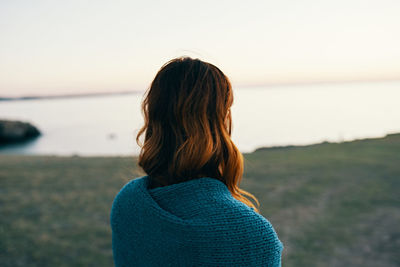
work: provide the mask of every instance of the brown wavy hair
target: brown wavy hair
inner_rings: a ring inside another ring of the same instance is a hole
[[[202,177],[213,177],[225,183],[233,197],[259,212],[258,208],[246,197],[252,198],[259,205],[257,198],[250,193],[239,188],[243,172],[243,157],[231,139],[232,120],[230,108],[233,102],[233,94],[230,81],[219,68],[209,63],[188,57],[179,57],[171,60],[162,66],[156,75],[145,95],[142,105],[142,110],[144,118],[144,126],[139,130],[136,140],[141,148],[138,164],[148,175],[153,185],[164,186]],[[140,138],[144,133],[144,143],[140,143]]]

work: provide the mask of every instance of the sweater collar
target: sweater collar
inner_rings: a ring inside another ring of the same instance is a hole
[[[191,192],[192,194],[198,192],[208,194],[220,193],[220,191],[226,191],[227,187],[223,182],[214,178],[207,177],[203,177],[190,180],[170,185],[161,187],[151,188],[153,189],[148,189],[149,182],[149,178],[147,175],[145,178],[146,182],[145,185],[147,190],[153,197],[158,198],[168,195],[173,194],[185,192],[192,190]]]
[[[153,201],[158,207],[183,219],[190,218],[195,215],[197,216],[201,214],[204,206],[210,204],[214,205],[223,204],[226,199],[232,199],[232,195],[226,185],[221,181],[214,178],[204,177],[194,179],[166,186],[148,189],[149,181],[149,177],[145,176],[143,179],[143,190]]]

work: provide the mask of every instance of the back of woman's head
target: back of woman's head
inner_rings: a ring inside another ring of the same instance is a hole
[[[234,197],[258,211],[257,207],[243,195],[252,197],[259,206],[258,200],[251,194],[239,188],[243,171],[243,159],[241,154],[230,138],[231,134],[231,115],[230,108],[233,102],[233,94],[230,82],[221,70],[209,63],[187,57],[181,57],[169,61],[159,70],[146,94],[142,107],[144,115],[144,124],[137,136],[138,144],[140,138],[144,133],[144,139],[138,163],[149,176],[157,183],[164,186],[202,177],[212,177],[224,182]]]

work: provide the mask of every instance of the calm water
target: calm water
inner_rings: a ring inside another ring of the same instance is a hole
[[[233,120],[233,140],[242,152],[249,152],[259,147],[283,145],[303,145],[326,141],[337,142],[369,137],[379,137],[389,133],[400,132],[400,82],[382,82],[380,83],[356,83],[321,85],[283,86],[260,88],[241,88],[235,90],[235,102],[232,108]],[[142,96],[133,94],[63,99],[0,102],[0,118],[28,121],[37,126],[43,134],[39,139],[23,146],[17,146],[0,149],[0,153],[5,154],[112,155],[121,155],[138,154],[139,149],[135,142],[135,136],[142,123],[140,107]]]

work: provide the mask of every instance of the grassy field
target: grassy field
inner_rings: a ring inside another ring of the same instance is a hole
[[[283,266],[400,266],[400,133],[380,139],[370,139],[341,143],[325,143],[309,146],[262,149],[250,154],[245,154],[245,173],[241,187],[255,195],[261,203],[261,213],[271,221],[284,245]],[[111,235],[109,224],[109,214],[113,198],[123,184],[135,177],[142,175],[136,167],[135,159],[127,157],[94,157],[10,156],[0,155],[0,266],[112,266]]]

